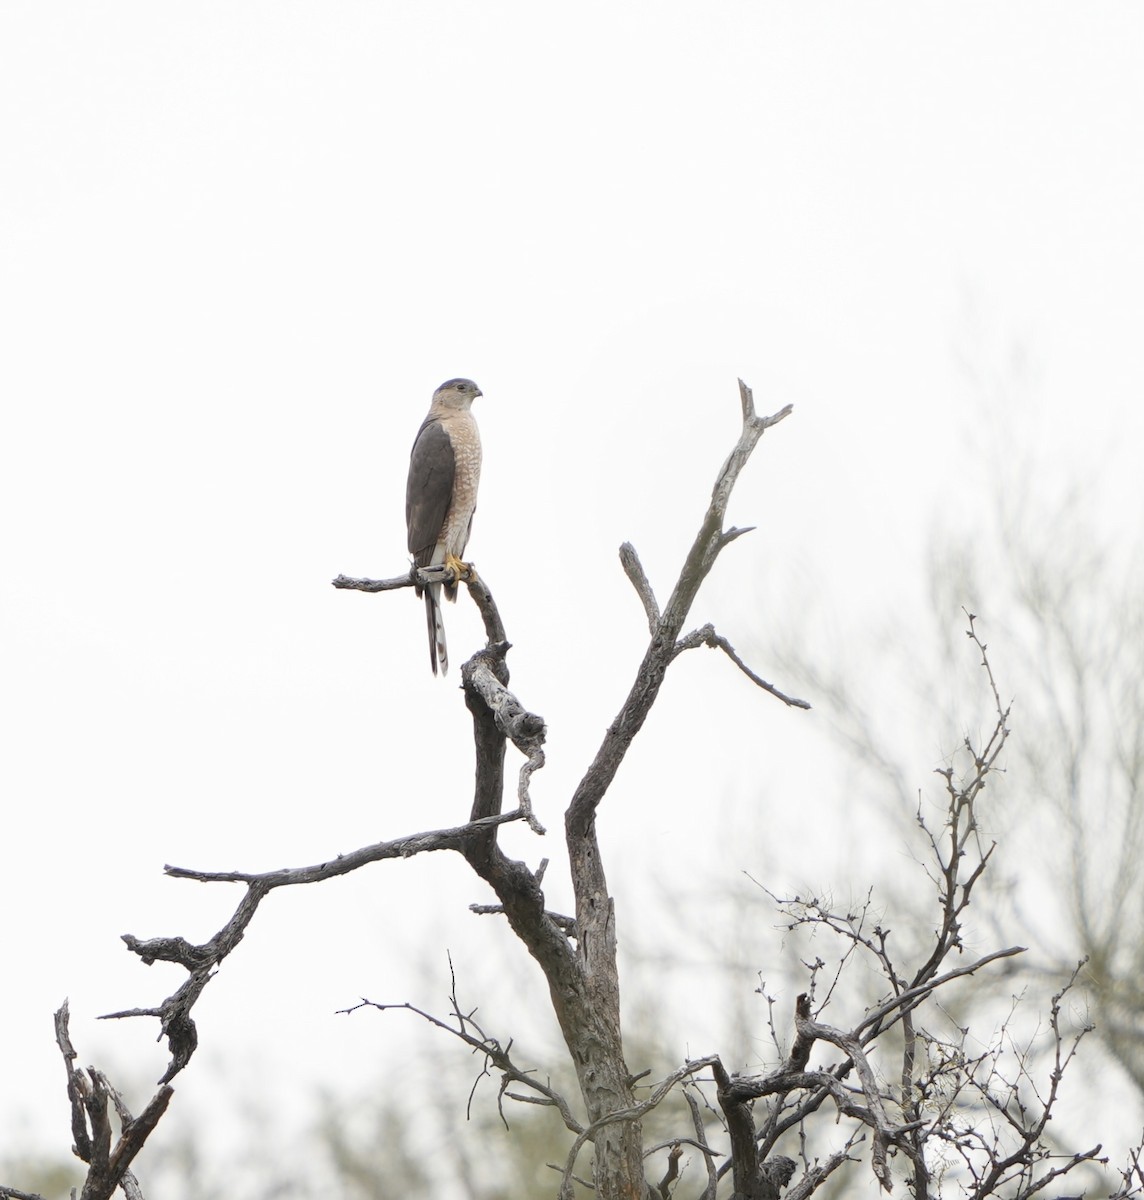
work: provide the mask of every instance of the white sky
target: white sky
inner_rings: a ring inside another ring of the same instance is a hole
[[[1036,365],[1035,409],[974,433],[994,455],[1036,448],[1055,477],[1099,469],[1107,528],[1139,528],[1144,247],[1144,10],[1134,4],[583,4],[55,3],[10,1],[0,8],[0,493],[3,854],[0,1079],[0,1142],[67,1148],[67,1114],[50,1013],[69,994],[81,1058],[156,1076],[165,1060],[150,1023],[95,1026],[94,1014],[161,1000],[180,973],[138,964],[118,934],[210,936],[239,895],[163,879],[162,863],[251,870],[316,861],[375,840],[461,820],[471,801],[468,719],[455,685],[429,676],[421,610],[410,595],[343,595],[327,585],[335,573],[393,575],[404,569],[403,492],[408,448],[435,385],[454,374],[477,379],[486,468],[470,554],[494,590],[513,641],[514,690],[550,722],[550,765],[534,784],[541,815],[553,830],[642,653],[643,615],[615,557],[629,537],[665,595],[738,425],[737,374],[752,384],[762,411],[795,403],[794,417],[766,437],[733,502],[732,521],[760,528],[729,551],[695,610],[748,652],[812,594],[844,640],[863,638],[870,617],[917,603],[928,523],[987,512],[964,435],[973,400],[953,361],[955,344],[1002,357],[1020,339]],[[203,1051],[178,1083],[179,1097],[226,1112],[211,1071],[248,1054],[295,1087],[371,1080],[384,1060],[387,1021],[330,1017],[358,997],[439,1003],[449,945],[470,998],[507,972],[528,1004],[546,1004],[538,973],[509,940],[476,931],[464,905],[488,896],[457,861],[436,856],[271,898],[197,1010]],[[716,813],[819,800],[830,751],[822,723],[757,696],[712,654],[681,662],[601,818],[623,933],[639,940],[640,906],[673,880],[774,870],[774,854],[729,832]],[[824,822],[815,827],[804,870],[826,876],[849,854]],[[466,600],[445,615],[456,664],[478,645],[478,624]],[[559,848],[511,831],[506,845],[534,862]],[[681,1028],[679,1053],[716,1049],[703,1028]],[[563,908],[568,892],[554,862],[547,892]]]

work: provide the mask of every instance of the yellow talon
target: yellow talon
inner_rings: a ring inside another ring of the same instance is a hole
[[[443,565],[448,571],[452,572],[453,578],[453,582],[459,582],[471,568],[457,557],[450,552],[447,556]]]

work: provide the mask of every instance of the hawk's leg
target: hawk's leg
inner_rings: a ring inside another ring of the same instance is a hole
[[[476,570],[471,563],[465,563],[453,554],[448,553],[443,565],[446,570],[452,573],[451,583],[454,585],[458,582],[465,579],[476,579]]]

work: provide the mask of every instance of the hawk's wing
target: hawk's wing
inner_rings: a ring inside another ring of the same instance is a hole
[[[453,494],[455,471],[455,460],[453,446],[443,424],[434,418],[427,418],[419,430],[412,449],[407,484],[406,512],[408,548],[418,566],[428,566],[441,533]]]

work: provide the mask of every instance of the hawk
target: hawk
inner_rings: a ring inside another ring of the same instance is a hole
[[[407,544],[416,567],[444,565],[454,571],[453,581],[416,587],[418,596],[424,594],[432,672],[448,673],[448,658],[441,608],[442,586],[449,601],[456,601],[458,579],[466,567],[460,560],[468,541],[476,504],[481,465],[481,445],[477,426],[470,410],[473,400],[483,394],[473,381],[459,377],[445,382],[436,390],[428,413],[418,432],[411,453],[406,500]]]

